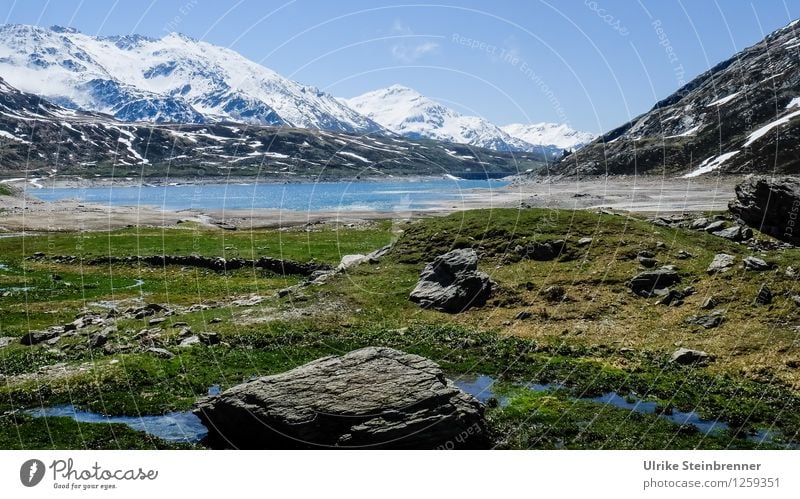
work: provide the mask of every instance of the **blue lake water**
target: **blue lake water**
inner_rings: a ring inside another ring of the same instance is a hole
[[[435,179],[425,180],[378,182],[348,182],[225,184],[161,185],[53,188],[28,189],[28,193],[44,201],[74,199],[84,202],[129,206],[148,206],[171,210],[192,209],[245,209],[262,208],[295,211],[364,210],[386,212],[399,212],[429,208],[443,202],[456,206],[461,199],[476,196],[489,199],[493,190],[508,185],[506,181],[490,180]]]

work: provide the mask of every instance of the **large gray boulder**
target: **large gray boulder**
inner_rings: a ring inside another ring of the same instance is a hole
[[[772,178],[766,177],[751,177],[735,187],[736,199],[729,203],[729,209],[748,225],[774,237],[794,245],[800,245],[800,179],[789,177]]]
[[[291,448],[395,448],[418,449],[455,448],[488,448],[490,444],[481,403],[446,379],[439,365],[430,360],[389,348],[367,347],[344,355],[321,358],[282,374],[258,378],[199,401],[194,411],[209,430],[208,444],[216,448],[276,449]]]
[[[435,258],[433,262],[428,263],[421,273],[419,281],[410,294],[410,300],[417,303],[426,308],[433,308],[444,312],[453,313],[461,312],[473,306],[482,306],[491,294],[494,284],[486,273],[476,271],[478,259],[476,252],[472,249],[457,249]]]

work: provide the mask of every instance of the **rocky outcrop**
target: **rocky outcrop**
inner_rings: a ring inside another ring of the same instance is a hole
[[[729,209],[748,225],[776,238],[794,245],[800,245],[800,180],[792,177],[775,178],[761,177],[752,177],[736,186],[736,200],[729,202]]]
[[[471,307],[483,306],[491,294],[494,284],[487,274],[477,271],[477,255],[474,249],[456,249],[436,258],[433,262],[427,264],[421,273],[419,281],[410,295],[410,300],[419,304],[425,308],[433,308],[444,312],[453,313],[461,312]]]
[[[384,448],[425,449],[448,448],[487,448],[490,444],[481,404],[445,378],[439,366],[431,360],[389,348],[368,347],[340,356],[325,357],[281,374],[258,378],[199,401],[194,412],[210,430],[206,442],[213,447],[258,449],[295,448]]]

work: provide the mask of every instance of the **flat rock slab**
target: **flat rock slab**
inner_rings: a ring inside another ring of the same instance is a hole
[[[194,412],[209,429],[208,444],[216,448],[277,449],[292,448],[394,448],[417,449],[456,448],[488,448],[490,444],[481,404],[445,378],[439,366],[431,360],[389,348],[367,347],[344,355],[321,358],[282,374],[258,378],[199,401]]]
[[[733,266],[735,262],[736,257],[728,254],[721,253],[715,255],[712,261],[707,269],[707,274],[723,273],[729,271]]]

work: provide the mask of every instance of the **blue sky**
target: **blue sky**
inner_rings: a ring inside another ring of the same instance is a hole
[[[781,0],[688,0],[676,1],[599,0],[439,1],[435,4],[406,4],[399,1],[247,0],[0,0],[0,15],[5,22],[72,26],[85,33],[105,35],[138,33],[158,37],[172,30],[235,50],[291,78],[317,86],[337,96],[349,97],[400,82],[464,112],[479,115],[499,124],[515,122],[566,122],[575,128],[596,132],[605,131],[636,116],[695,76],[800,16],[800,4]]]

